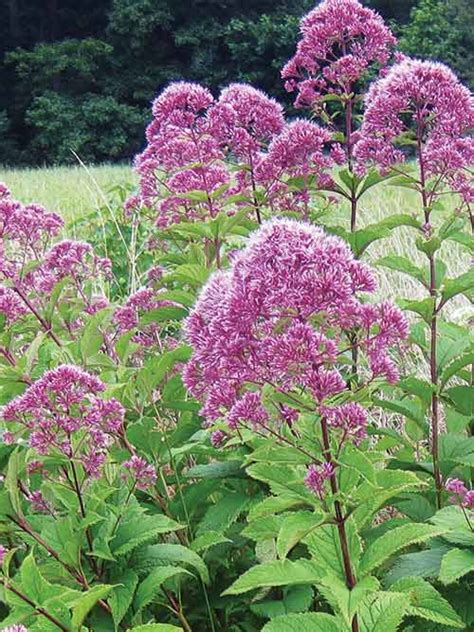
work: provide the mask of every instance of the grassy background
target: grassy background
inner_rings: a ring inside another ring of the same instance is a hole
[[[103,204],[111,188],[117,185],[123,185],[132,186],[137,181],[130,165],[104,165],[92,167],[79,166],[73,167],[62,167],[35,169],[10,169],[0,168],[0,182],[4,182],[12,192],[14,197],[24,203],[35,202],[41,204],[50,210],[59,213],[68,222],[90,212],[98,206]]]
[[[85,166],[14,170],[0,168],[0,182],[4,182],[11,190],[14,196],[24,203],[36,202],[62,215],[66,223],[89,214],[106,203],[112,188],[121,185],[134,186],[138,180],[129,165],[116,166],[103,165],[92,167]],[[418,195],[413,191],[383,183],[367,192],[360,201],[358,227],[379,221],[390,214],[414,214],[421,216]],[[390,238],[382,240],[370,246],[363,258],[372,264],[379,258],[388,254],[404,255],[417,264],[426,265],[426,259],[416,248],[414,230],[405,228],[400,228],[393,231]],[[410,278],[402,274],[378,267],[377,272],[379,283],[379,298],[394,300],[398,298],[424,298],[423,289]],[[442,256],[447,265],[447,276],[456,276],[468,268],[469,258],[460,246],[453,242],[446,242],[442,249]],[[450,316],[455,320],[465,318],[466,300],[457,299],[449,303]],[[334,210],[337,223],[348,225],[349,209],[343,203]],[[454,200],[444,199],[445,205],[454,204]],[[107,206],[109,212],[113,212],[113,206]]]

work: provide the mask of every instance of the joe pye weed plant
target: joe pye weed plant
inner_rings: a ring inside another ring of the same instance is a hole
[[[0,394],[2,430],[0,512],[2,628],[18,632],[159,631],[371,632],[469,630],[473,627],[474,494],[472,294],[473,98],[446,66],[402,57],[396,50],[396,39],[378,14],[354,0],[325,0],[301,20],[300,42],[281,74],[302,115],[288,121],[280,104],[254,87],[234,82],[215,97],[206,87],[186,82],[171,83],[154,101],[144,149],[135,162],[140,187],[124,200],[121,190],[107,207],[67,228],[58,214],[14,200],[5,185],[0,187]],[[377,222],[366,223],[364,201],[391,186],[411,193],[419,204],[403,206]],[[377,288],[384,267],[419,284],[420,292],[388,301]],[[414,234],[404,254],[392,253],[397,231]],[[381,240],[384,254],[374,265],[372,245]],[[463,257],[452,274],[451,244]]]

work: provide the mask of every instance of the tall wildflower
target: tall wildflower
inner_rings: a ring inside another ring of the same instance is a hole
[[[474,180],[471,170],[474,159],[474,139],[470,134],[474,125],[474,99],[449,68],[439,63],[407,59],[391,68],[387,75],[372,85],[366,97],[366,109],[361,130],[361,137],[356,148],[356,158],[363,163],[373,163],[386,172],[395,163],[405,161],[409,154],[403,150],[403,142],[409,140],[415,143],[417,155],[425,179],[435,177],[438,181],[426,201],[430,204],[445,185],[460,193],[466,202],[474,202]]]
[[[432,387],[431,404],[431,449],[438,507],[441,507],[443,486],[439,459],[439,429],[440,421],[439,398],[439,316],[446,301],[440,294],[444,263],[439,260],[438,248],[444,235],[435,235],[431,219],[435,203],[446,189],[456,191],[461,198],[460,211],[465,205],[469,211],[472,228],[474,224],[470,203],[474,200],[474,181],[472,170],[474,159],[474,139],[471,134],[474,123],[474,99],[449,68],[438,63],[407,59],[390,69],[386,76],[372,85],[366,97],[367,106],[361,129],[361,137],[356,147],[355,156],[362,165],[373,163],[383,172],[394,171],[406,179],[406,183],[419,194],[423,218],[422,235],[415,244],[427,257],[429,267],[425,287],[429,293],[430,311],[426,319],[429,324],[429,367]],[[412,175],[406,174],[395,165],[407,159],[404,145],[408,145],[411,157],[414,150],[419,173]]]
[[[336,458],[332,455],[345,449],[348,442],[358,443],[366,436],[367,412],[358,402],[346,401],[351,372],[347,370],[348,339],[356,337],[357,343],[366,354],[365,379],[368,383],[378,376],[391,380],[397,379],[396,370],[388,351],[407,335],[407,324],[400,311],[388,304],[362,304],[359,293],[375,291],[375,281],[370,269],[354,257],[346,244],[339,238],[327,235],[319,228],[292,220],[266,222],[251,238],[247,246],[234,260],[231,270],[215,274],[203,290],[186,326],[186,335],[193,348],[193,355],[184,372],[184,380],[191,393],[204,403],[201,413],[209,425],[221,420],[226,422],[230,433],[244,429],[253,429],[258,435],[273,436],[313,459],[313,454],[307,452],[308,415],[319,423],[320,432],[314,435],[315,451],[320,450],[321,459],[308,465],[304,479],[307,488],[327,507],[332,503],[347,587],[353,589],[357,582],[349,549],[343,505],[340,500]],[[360,631],[357,615],[352,615],[351,626],[353,632]],[[306,432],[304,449],[298,442]],[[218,446],[227,439],[220,433]]]
[[[333,135],[335,142],[332,149],[332,156],[337,164],[346,163],[352,181],[347,191],[342,194],[351,204],[350,231],[356,231],[358,198],[354,176],[354,150],[358,137],[355,121],[354,112],[360,97],[361,87],[368,72],[384,66],[389,60],[396,42],[394,36],[377,13],[365,7],[357,0],[323,0],[318,6],[301,19],[300,26],[301,37],[295,54],[287,63],[282,71],[286,89],[296,93],[295,106],[309,109],[324,122]]]
[[[373,64],[385,65],[397,40],[377,13],[365,7],[357,0],[324,0],[318,6],[301,19],[300,26],[301,37],[294,55],[281,71],[287,90],[298,92],[295,104],[299,107],[317,108],[319,100],[328,94],[332,94],[348,96],[353,90],[355,84]]]
[[[78,366],[62,365],[55,369],[48,371],[22,394],[4,407],[1,416],[9,428],[9,440],[12,441],[21,436],[27,439],[30,445],[38,454],[51,456],[57,454],[82,464],[86,472],[91,476],[99,476],[110,445],[118,440],[123,433],[124,409],[116,399],[103,399],[102,394],[106,386],[95,376],[83,371]]]
[[[231,428],[247,423],[263,426],[273,423],[261,400],[261,390],[266,383],[284,392],[304,389],[317,411],[327,405],[333,396],[345,390],[348,378],[343,358],[348,345],[348,335],[356,333],[359,346],[366,352],[368,380],[380,375],[395,381],[397,374],[389,353],[390,348],[407,335],[407,323],[397,308],[387,304],[364,305],[359,298],[360,293],[374,292],[375,280],[369,268],[355,259],[341,239],[327,235],[318,228],[291,220],[280,220],[266,223],[250,240],[248,246],[235,258],[231,270],[214,275],[204,289],[186,325],[186,335],[195,352],[185,371],[184,379],[191,392],[205,403],[201,412],[209,424],[223,417]],[[358,411],[342,409],[329,415],[334,426],[342,426],[341,416],[347,420],[346,436],[358,436],[363,431],[355,421]]]

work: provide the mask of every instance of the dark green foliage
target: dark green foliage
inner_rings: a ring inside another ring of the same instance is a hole
[[[144,136],[140,128],[151,100],[169,81],[183,79],[203,82],[215,90],[232,81],[246,81],[265,90],[291,108],[291,100],[285,92],[280,77],[280,69],[295,47],[300,16],[313,7],[316,0],[189,0],[183,3],[172,0],[85,0],[77,3],[72,0],[32,0],[25,2],[11,0],[0,8],[0,53],[5,53],[0,64],[0,82],[9,88],[0,94],[0,162],[9,164],[74,162],[73,150],[83,159],[92,161],[128,159],[137,151]],[[403,47],[407,52],[448,61],[468,83],[474,81],[471,31],[473,7],[469,0],[391,0],[369,0],[366,4],[375,9],[401,33]],[[97,130],[107,129],[107,141],[97,140]]]

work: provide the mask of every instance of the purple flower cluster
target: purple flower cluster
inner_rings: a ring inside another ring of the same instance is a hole
[[[142,288],[130,296],[122,307],[120,307],[115,311],[114,320],[118,326],[118,333],[121,334],[137,328],[140,322],[140,318],[146,313],[159,308],[174,305],[169,301],[159,299],[159,291],[149,288]],[[144,347],[149,348],[159,343],[160,328],[158,324],[153,322],[141,326],[136,332],[132,340]]]
[[[95,477],[99,476],[107,454],[108,447],[123,433],[124,409],[116,399],[104,399],[99,395],[106,389],[105,384],[95,376],[88,373],[75,366],[62,365],[54,369],[48,371],[22,394],[4,407],[1,418],[11,426],[14,435],[27,435],[31,447],[41,454],[52,454],[59,453],[69,458],[79,459],[89,475]]]
[[[36,204],[24,205],[12,198],[7,188],[2,184],[0,199],[0,276],[16,283],[20,283],[24,277],[27,264],[31,261],[39,261],[38,253],[43,253],[52,237],[58,234],[63,226],[63,221],[57,214],[46,211],[43,207]]]
[[[134,483],[138,489],[145,490],[155,485],[157,478],[156,469],[143,458],[136,455],[133,455],[129,460],[125,461],[122,465],[129,473]]]
[[[449,501],[452,503],[468,509],[474,509],[474,490],[468,490],[464,483],[459,479],[448,479],[445,484],[445,490],[452,494]]]
[[[24,304],[15,292],[11,288],[0,286],[0,314],[4,315],[6,325],[8,326],[23,316],[27,311]]]
[[[295,103],[297,107],[316,107],[318,100],[326,94],[349,95],[353,90],[354,85],[373,64],[386,65],[397,40],[378,14],[370,9],[363,7],[358,0],[323,0],[318,6],[302,18],[300,25],[301,37],[295,54],[287,63],[282,71],[286,89],[291,92],[297,90],[298,94]]]
[[[334,155],[327,152],[331,136],[329,131],[320,127],[314,123],[304,120],[297,120],[286,125],[280,133],[274,137],[265,154],[261,154],[255,170],[256,180],[263,188],[267,202],[270,206],[279,210],[300,210],[306,218],[310,201],[309,185],[312,178],[319,187],[329,187],[334,183],[328,171],[335,165]],[[291,187],[291,178],[299,178],[305,181],[297,186]]]
[[[304,480],[306,485],[309,489],[320,497],[324,495],[325,484],[333,475],[335,470],[333,464],[325,462],[320,465],[311,464],[307,469],[307,473]]]
[[[9,626],[5,627],[7,628],[2,628],[1,632],[28,632],[28,630],[24,625],[20,624],[17,625]]]
[[[136,159],[136,168],[140,177],[140,194],[134,197],[133,204],[156,208],[158,215],[158,225],[164,226],[181,221],[214,217],[224,208],[226,195],[239,194],[250,199],[252,189],[255,185],[254,172],[263,152],[271,141],[284,128],[284,120],[281,106],[262,92],[244,84],[232,84],[223,90],[217,101],[207,89],[197,84],[178,82],[169,86],[155,101],[153,107],[153,120],[147,129],[147,147]],[[232,169],[230,162],[237,162]]]
[[[247,247],[235,256],[231,270],[214,274],[202,292],[186,324],[186,335],[195,351],[184,372],[184,381],[193,395],[204,402],[202,413],[209,424],[224,417],[231,429],[247,422],[259,426],[267,425],[271,417],[261,401],[261,390],[266,383],[283,392],[304,389],[313,399],[317,408],[326,405],[328,399],[347,388],[343,357],[348,332],[356,332],[360,350],[364,351],[372,377],[379,375],[392,380],[398,376],[388,351],[407,335],[408,326],[399,310],[393,306],[363,304],[358,297],[358,292],[374,292],[375,278],[367,266],[354,258],[347,245],[339,238],[327,235],[319,228],[292,220],[266,222],[250,239]],[[331,421],[356,441],[363,437],[366,417],[356,404],[343,406],[339,411],[331,409]]]
[[[434,176],[443,180],[462,195],[467,202],[474,202],[474,181],[470,168],[474,161],[474,139],[470,134],[474,125],[474,99],[467,88],[463,86],[451,70],[443,64],[408,59],[392,67],[385,77],[372,84],[366,98],[366,109],[361,130],[361,136],[355,148],[355,154],[360,163],[375,163],[385,172],[395,163],[404,161],[406,157],[399,145],[399,139],[409,133],[416,144],[418,160],[423,161],[424,176],[429,177]]]

